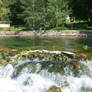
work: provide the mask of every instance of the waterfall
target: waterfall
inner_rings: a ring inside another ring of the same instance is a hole
[[[47,92],[48,89],[53,86],[56,86],[61,88],[62,92],[92,92],[92,84],[91,86],[92,80],[92,66],[91,62],[92,62],[91,60],[87,61],[88,62],[81,60],[83,61],[80,61],[81,64],[80,69],[76,75],[76,77],[73,71],[69,70],[69,69],[67,66],[64,70],[66,71],[64,72],[66,73],[62,74],[58,72],[50,72],[49,73],[48,68],[42,68],[41,64],[39,62],[33,63],[33,61],[29,60],[25,60],[27,61],[20,61],[16,63],[11,63],[4,66],[1,66],[0,69],[0,92]],[[50,65],[49,67],[51,67]]]

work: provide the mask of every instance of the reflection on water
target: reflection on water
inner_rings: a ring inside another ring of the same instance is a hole
[[[36,49],[40,49],[43,50],[41,49],[52,50],[58,50],[62,51],[60,50],[65,50],[74,52],[78,51],[83,52],[92,52],[92,38],[84,38],[80,37],[82,38],[76,37],[32,37],[34,38],[30,37],[26,37],[22,38],[16,37],[18,38],[10,38],[0,39],[0,48],[5,48],[20,49],[34,49],[32,50]],[[85,48],[86,46],[87,48],[87,49]]]

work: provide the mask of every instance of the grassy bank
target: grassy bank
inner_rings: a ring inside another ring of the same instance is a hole
[[[52,28],[44,29],[46,28],[42,29],[37,29],[40,30],[58,30],[56,31],[61,30],[61,31],[64,30],[76,30],[83,31],[81,30],[86,31],[87,30],[88,31],[92,31],[92,26],[88,26],[87,22],[81,22],[77,21],[79,22],[72,22],[64,24],[64,26],[61,26]],[[28,31],[35,30],[30,27],[22,26],[17,27],[12,26],[9,28],[0,28],[0,31]]]

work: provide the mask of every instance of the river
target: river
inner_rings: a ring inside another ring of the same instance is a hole
[[[39,59],[33,60],[35,59],[30,60],[29,58],[26,58],[26,60],[20,60],[16,62],[9,63],[5,65],[0,66],[0,92],[47,92],[50,87],[55,86],[59,87],[62,91],[63,92],[92,92],[92,84],[91,86],[92,80],[92,59],[88,60],[89,59],[81,59],[78,61],[79,65],[79,67],[73,70],[71,66],[71,63],[67,63],[65,66],[63,63],[63,68],[61,68],[62,63],[57,62],[54,64],[50,63],[52,62],[40,61]],[[89,53],[91,58],[92,56],[92,38],[81,38],[79,37],[75,38],[69,37],[71,38],[65,37],[56,37],[52,38],[48,37],[43,37],[25,38],[17,38],[19,37],[15,38],[0,39],[0,49],[4,48],[13,49],[35,50],[40,49],[40,50],[47,49],[45,50],[60,51],[67,51],[77,53]]]

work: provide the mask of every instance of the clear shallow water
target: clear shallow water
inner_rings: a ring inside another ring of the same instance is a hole
[[[91,53],[92,51],[92,37],[85,38],[81,37],[82,38],[78,37],[32,37],[34,38],[26,37],[22,38],[16,37],[18,38],[4,38],[0,39],[0,48],[4,48],[19,49],[30,49],[34,50],[37,49],[44,50],[42,49],[49,50],[60,50],[60,51],[64,50],[74,52],[87,52]]]
[[[82,68],[80,68],[79,74],[76,76],[74,76],[74,73],[68,69],[69,70],[65,69],[65,74],[63,74],[63,75],[57,72],[58,73],[52,72],[48,72],[48,69],[42,69],[40,65],[39,72],[33,72],[27,67],[30,66],[32,70],[32,61],[27,60],[26,62],[24,61],[20,61],[16,63],[5,65],[7,66],[1,66],[0,69],[0,92],[46,92],[50,87],[54,85],[60,87],[62,91],[63,92],[92,92],[92,84],[91,86],[92,80],[92,61],[86,61],[88,62],[80,61],[81,65],[82,63]],[[25,63],[26,63],[26,67],[22,68],[22,70],[18,73],[17,69],[24,64]],[[39,63],[37,63],[34,65],[38,68],[39,67]],[[85,74],[83,68],[85,68]],[[27,62],[30,62],[28,65]],[[81,73],[82,71],[82,75]],[[78,76],[79,75],[81,76]]]

